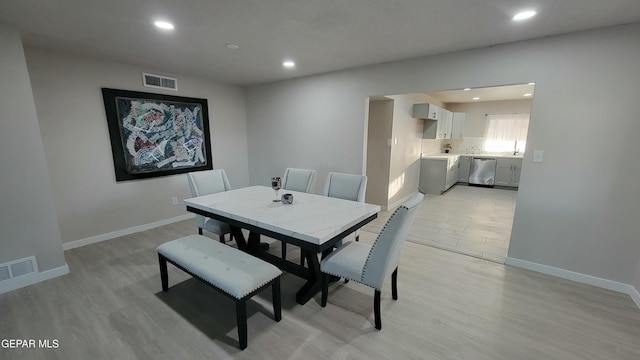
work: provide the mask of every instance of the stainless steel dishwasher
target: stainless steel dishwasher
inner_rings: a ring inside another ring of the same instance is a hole
[[[473,157],[472,160],[469,178],[469,184],[474,185],[493,186],[494,184],[496,168],[496,158],[486,157]]]

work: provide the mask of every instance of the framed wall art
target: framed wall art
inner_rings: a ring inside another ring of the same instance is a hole
[[[212,169],[212,163],[207,100],[203,99],[173,96],[158,94],[102,88],[103,97],[110,136],[116,181],[122,181],[162,176]]]

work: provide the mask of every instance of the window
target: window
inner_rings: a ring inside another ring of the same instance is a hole
[[[488,124],[485,145],[485,151],[490,152],[524,152],[526,143],[530,114],[497,114],[493,115],[487,115],[488,119]]]

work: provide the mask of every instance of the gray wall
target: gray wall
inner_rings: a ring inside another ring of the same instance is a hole
[[[633,281],[631,285],[633,285],[636,289],[636,290],[640,289],[640,260],[638,263],[638,267],[637,267],[635,276]]]
[[[246,132],[245,97],[242,89],[177,74],[161,74],[178,77],[178,91],[151,89],[142,86],[141,72],[157,73],[152,69],[36,49],[26,48],[26,54],[51,182],[55,196],[55,212],[58,216],[63,242],[80,240],[173,218],[186,214],[182,199],[191,197],[185,175],[179,175],[143,180],[116,183],[101,87],[105,87],[191,97],[206,98],[208,102],[214,167],[226,169],[233,188],[249,185]],[[173,205],[171,201],[174,196],[179,198],[179,205]]]
[[[19,34],[16,30],[0,25],[0,110],[0,190],[2,201],[0,212],[0,263],[35,255],[40,272],[65,266],[60,233],[54,205],[53,193],[50,185],[31,86],[22,44]]]
[[[314,78],[310,81],[304,80],[281,83],[251,89],[251,95],[247,100],[247,130],[249,161],[249,178],[252,185],[268,185],[270,177],[283,174],[287,167],[314,169],[318,171],[315,192],[320,194],[329,171],[357,174],[362,174],[363,165],[364,116],[367,105],[366,96],[361,96],[362,91],[355,91],[361,84],[352,84],[350,79],[332,76]]]
[[[635,165],[640,143],[635,140],[640,129],[637,101],[640,78],[636,60],[640,58],[640,24],[630,25],[528,41],[391,63],[253,87],[248,92],[248,126],[250,183],[266,184],[268,178],[283,171],[286,166],[300,166],[318,169],[321,179],[330,168],[358,173],[362,166],[365,100],[369,95],[410,93],[487,86],[536,82],[527,152],[524,161],[509,257],[559,268],[631,285],[636,276],[640,253],[638,210],[640,202],[640,168]],[[544,163],[531,163],[533,149],[545,150]]]

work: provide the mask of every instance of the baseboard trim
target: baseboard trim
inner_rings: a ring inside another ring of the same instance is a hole
[[[629,294],[639,309],[640,307],[640,293],[634,286],[633,288],[630,294]]]
[[[60,267],[36,273],[32,273],[17,277],[13,278],[0,282],[0,294],[18,289],[27,286],[31,285],[51,279],[60,276],[64,275],[69,273],[69,267],[65,262],[65,265]]]
[[[541,264],[513,258],[506,257],[505,261],[505,265],[508,265],[545,274],[602,288],[629,295],[632,299],[638,308],[640,308],[640,294],[636,288],[631,285],[592,276],[563,269]]]
[[[68,250],[80,247],[123,236],[155,228],[177,222],[190,219],[195,217],[195,214],[186,214],[171,218],[137,226],[112,232],[98,235],[83,239],[63,243],[63,250]]]

